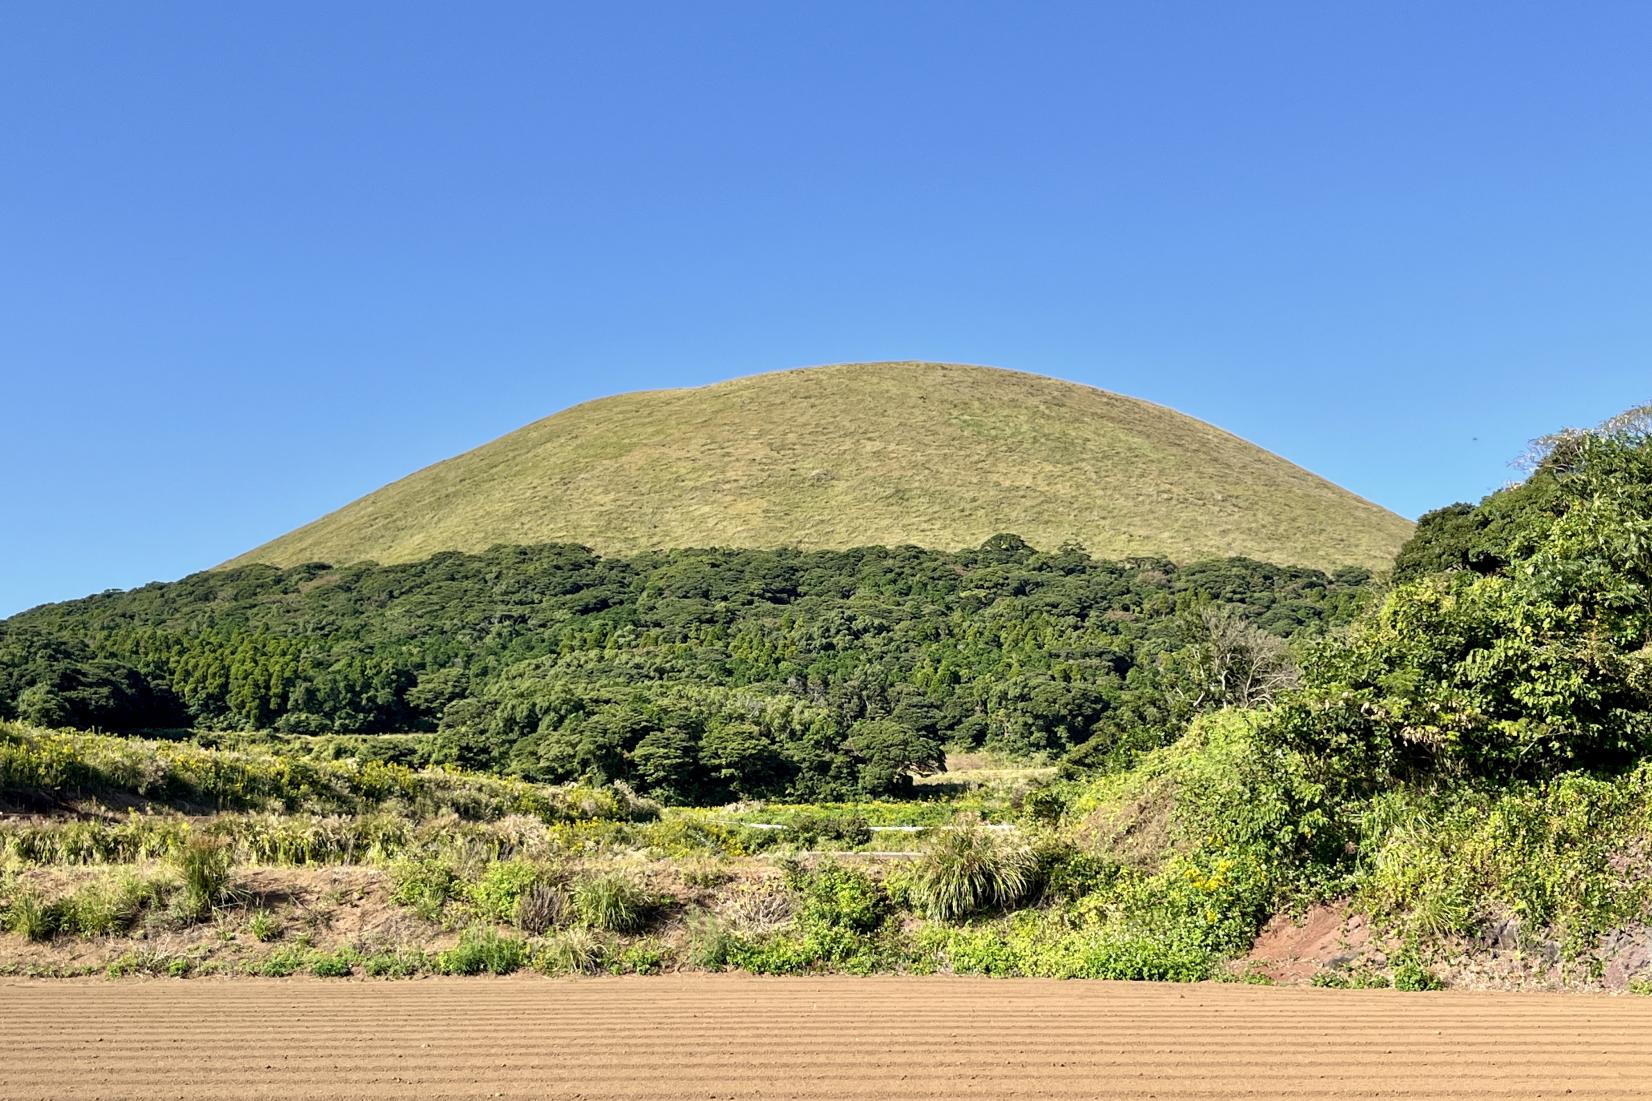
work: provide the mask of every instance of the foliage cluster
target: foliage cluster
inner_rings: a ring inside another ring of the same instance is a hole
[[[898,792],[941,764],[943,744],[990,747],[1012,755],[1057,755],[1085,743],[1089,760],[1119,764],[1174,737],[1196,711],[1256,702],[1291,676],[1283,637],[1313,635],[1346,621],[1368,594],[1368,571],[1321,572],[1233,558],[1180,566],[1162,559],[1096,560],[1074,546],[1042,554],[1014,536],[997,536],[977,549],[946,553],[910,547],[825,551],[703,550],[602,558],[578,546],[503,547],[400,565],[242,567],[36,609],[0,623],[0,712],[41,725],[126,730],[173,726],[298,732],[436,731],[427,740],[334,737],[322,751],[403,764],[455,763],[547,782],[622,780],[670,803],[784,796],[813,800]]]
[[[45,805],[85,797],[124,797],[194,809],[250,809],[349,815],[388,805],[427,817],[446,812],[471,820],[488,820],[523,814],[553,823],[598,818],[618,820],[648,818],[658,813],[654,806],[623,788],[580,785],[554,787],[498,777],[350,759],[331,761],[272,753],[212,749],[186,743],[37,730],[14,723],[0,723],[0,799]]]

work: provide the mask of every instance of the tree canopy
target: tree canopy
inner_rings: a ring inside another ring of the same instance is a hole
[[[955,553],[903,547],[831,551],[686,550],[609,559],[577,546],[496,547],[480,556],[446,552],[416,564],[234,568],[36,609],[0,623],[0,717],[117,730],[181,727],[272,730],[296,733],[434,731],[433,758],[545,780],[621,778],[665,799],[686,802],[782,794],[808,798],[897,790],[940,761],[943,744],[987,747],[1011,754],[1056,757],[1082,744],[1090,761],[1118,763],[1175,737],[1195,711],[1244,702],[1291,667],[1285,639],[1316,636],[1348,620],[1372,590],[1365,569],[1322,572],[1231,558],[1182,566],[1162,559],[1096,560],[1074,545],[1044,553],[1010,534]]]

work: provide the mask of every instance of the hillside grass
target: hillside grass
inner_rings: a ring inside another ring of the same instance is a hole
[[[1645,864],[1650,769],[1607,779],[1578,775],[1476,795],[1407,789],[1385,794],[1359,811],[1352,859],[1307,859],[1317,828],[1301,813],[1316,795],[1291,759],[1258,752],[1256,713],[1226,712],[1197,721],[1187,737],[1115,776],[1034,786],[997,782],[959,789],[952,798],[807,805],[766,803],[637,813],[601,789],[534,787],[550,813],[524,814],[518,798],[497,798],[495,777],[439,772],[423,795],[361,773],[376,762],[322,762],[327,781],[304,780],[305,796],[250,810],[199,812],[215,789],[259,804],[262,779],[291,778],[286,757],[7,727],[0,777],[14,791],[48,773],[102,778],[92,790],[59,784],[52,793],[81,796],[70,811],[0,820],[0,974],[478,975],[531,968],[554,974],[732,968],[759,973],[898,972],[1190,980],[1249,976],[1240,961],[1269,915],[1330,898],[1347,899],[1378,931],[1372,950],[1315,982],[1433,986],[1440,974],[1473,979],[1456,960],[1476,958],[1488,930],[1513,930],[1539,961],[1530,983],[1595,986],[1652,914]],[[195,808],[122,806],[123,796],[173,791],[183,775],[195,777]],[[441,793],[487,789],[463,818]],[[912,832],[876,833],[877,826],[922,827]]]
[[[1350,565],[1385,570],[1411,531],[1411,523],[1229,433],[1161,406],[1054,379],[989,368],[929,363],[845,364],[763,375],[698,388],[619,395],[576,406],[403,479],[227,563],[408,562],[445,550],[479,551],[495,545],[574,541],[608,554],[697,546],[834,548],[912,544],[945,550],[974,546],[998,532],[1015,532],[1046,550],[1074,540],[1101,557],[1157,555],[1181,561],[1232,555],[1327,569]]]

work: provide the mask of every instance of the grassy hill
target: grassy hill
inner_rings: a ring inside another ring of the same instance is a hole
[[[997,532],[1013,532],[1046,549],[1074,539],[1099,556],[1163,555],[1178,560],[1234,555],[1327,569],[1349,564],[1385,569],[1412,528],[1409,522],[1245,441],[1170,409],[1078,384],[998,369],[929,363],[874,363],[812,368],[744,378],[700,388],[632,393],[593,401],[555,414],[460,456],[426,468],[235,559],[231,564],[417,560],[443,550],[478,551],[498,543],[579,542],[606,553],[693,546],[834,548],[908,543],[944,549],[976,545]]]

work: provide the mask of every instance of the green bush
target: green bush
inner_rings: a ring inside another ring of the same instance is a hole
[[[614,933],[633,933],[641,931],[650,921],[656,902],[646,888],[629,876],[617,873],[583,877],[576,881],[573,892],[574,906],[581,921],[591,928]]]
[[[254,974],[265,977],[288,977],[303,969],[308,961],[309,953],[305,947],[294,945],[279,948],[252,965],[250,969]]]
[[[260,909],[253,912],[248,918],[248,931],[257,942],[270,942],[280,938],[282,931],[279,922],[268,910]]]
[[[658,816],[658,806],[619,786],[605,788],[575,785],[559,788],[495,776],[435,769],[416,770],[374,759],[327,760],[265,751],[249,752],[146,739],[36,730],[6,722],[0,726],[0,789],[71,798],[87,794],[145,799],[193,810],[203,805],[220,810],[272,810],[326,814],[364,814],[389,804],[405,805],[424,818],[448,812],[469,820],[496,820],[512,815],[528,815],[548,823],[599,819],[642,822]]]
[[[309,965],[311,974],[318,977],[347,977],[352,974],[355,966],[359,961],[359,955],[347,949],[333,952],[316,952],[311,955]]]
[[[1322,969],[1315,974],[1310,981],[1312,986],[1339,989],[1379,989],[1391,987],[1392,983],[1388,977],[1374,971],[1362,970],[1348,972],[1326,969]]]
[[[609,958],[609,970],[615,974],[655,975],[664,970],[668,957],[666,948],[657,942],[644,940],[626,946]]]
[[[1064,902],[1071,902],[1109,888],[1116,882],[1120,869],[1116,863],[1098,855],[1077,850],[1067,844],[1044,845],[1035,851],[1036,867],[1035,878],[1042,883],[1044,898]]]
[[[839,929],[857,933],[873,932],[881,926],[891,911],[889,899],[879,884],[864,872],[830,861],[825,861],[808,873],[796,867],[788,870],[787,885],[802,900],[797,914],[805,929]]]
[[[176,865],[182,880],[181,911],[186,918],[198,921],[207,918],[215,908],[231,901],[233,896],[230,886],[231,852],[220,840],[193,835],[176,856]]]
[[[812,810],[793,813],[782,832],[785,840],[801,849],[839,848],[854,849],[871,841],[872,833],[865,817],[857,813],[838,813]]]
[[[977,824],[961,821],[949,829],[936,830],[927,845],[918,874],[915,896],[927,914],[936,920],[953,921],[991,909],[1008,908],[1028,896],[1035,884],[1036,864],[1032,853],[1020,844],[999,837]]]
[[[1392,983],[1395,990],[1410,992],[1443,990],[1444,984],[1435,974],[1413,958],[1404,957],[1396,961],[1392,969]]]
[[[436,970],[442,974],[471,976],[485,973],[500,975],[513,973],[524,966],[528,958],[526,942],[518,938],[502,936],[490,928],[479,929],[473,928],[465,931],[457,945],[436,955]]]
[[[793,862],[785,867],[785,883],[795,899],[795,929],[742,938],[711,923],[698,935],[695,951],[701,966],[733,966],[761,974],[792,974],[813,971],[835,971],[864,974],[893,967],[901,954],[887,923],[894,909],[883,887],[861,870],[825,860],[811,871]]]
[[[677,811],[639,829],[639,840],[660,856],[677,857],[706,854],[718,856],[739,856],[758,846],[749,843],[744,834],[748,832],[696,812]]]
[[[462,888],[462,879],[449,861],[435,857],[398,860],[391,868],[392,901],[411,908],[421,917],[430,921],[439,920],[446,905],[458,896]]]
[[[920,949],[934,954],[945,969],[961,974],[1161,981],[1201,981],[1217,976],[1216,961],[1208,950],[1184,940],[1164,939],[1120,926],[1072,930],[1038,919],[1031,912],[1015,915],[1014,921],[956,927],[934,926],[920,938]]]
[[[1060,823],[1067,810],[1072,794],[1072,788],[1066,783],[1053,783],[1033,789],[1020,796],[1018,809],[1025,820],[1040,826],[1054,826]]]
[[[363,972],[370,977],[398,978],[413,977],[433,970],[433,961],[423,952],[411,949],[400,949],[373,953],[364,957],[361,962]]]
[[[479,918],[501,924],[511,923],[515,919],[518,906],[523,896],[536,887],[547,884],[549,877],[548,870],[539,865],[519,859],[496,862],[488,866],[477,880],[466,887],[465,892],[473,910]]]
[[[42,942],[50,940],[61,930],[66,915],[64,906],[59,902],[49,901],[33,891],[22,891],[15,894],[6,911],[6,926],[10,931],[31,941]]]
[[[583,927],[573,927],[555,932],[541,942],[532,959],[534,969],[549,975],[592,974],[603,968],[608,956],[608,948],[604,941],[591,930]]]
[[[1652,590],[1652,437],[1645,408],[1590,432],[1568,432],[1552,437],[1527,483],[1493,495],[1467,515],[1451,518],[1449,533],[1431,522],[1424,535],[1444,542],[1422,557],[1456,566],[1396,584],[1375,609],[1310,655],[1302,690],[1283,702],[1264,727],[1269,739],[1310,757],[1316,773],[1342,798],[1363,798],[1401,782],[1542,780],[1563,770],[1616,771],[1631,766],[1652,748]]]
[[[1569,772],[1543,783],[1514,785],[1493,793],[1454,788],[1434,795],[1398,791],[1373,800],[1363,817],[1362,865],[1357,902],[1394,933],[1410,941],[1475,934],[1486,922],[1512,916],[1528,934],[1547,929],[1569,959],[1587,953],[1601,934],[1640,919],[1652,906],[1652,880],[1625,872],[1624,858],[1652,831],[1652,762],[1608,779]]]

